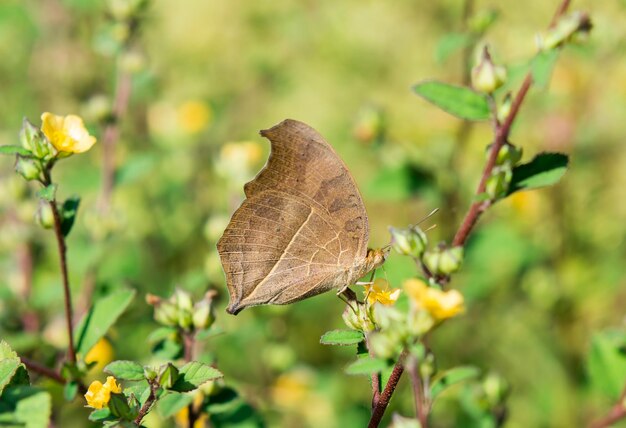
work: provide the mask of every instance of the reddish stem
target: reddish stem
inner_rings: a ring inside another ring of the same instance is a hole
[[[603,428],[608,427],[612,425],[618,421],[626,417],[626,386],[620,396],[617,402],[611,409],[609,413],[604,417],[595,421],[590,424],[590,428]]]
[[[27,368],[29,370],[51,379],[60,384],[65,385],[66,381],[60,374],[53,370],[39,363],[24,357],[20,357],[21,361]]]
[[[368,426],[368,428],[377,428],[381,421],[387,407],[399,381],[404,370],[403,362],[405,355],[403,352],[396,364],[384,389],[380,395],[379,399],[372,413]]]

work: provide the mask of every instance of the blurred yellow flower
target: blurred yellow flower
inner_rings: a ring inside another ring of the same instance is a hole
[[[93,381],[90,385],[86,394],[84,395],[88,406],[96,409],[100,409],[107,405],[110,399],[110,393],[121,393],[122,389],[113,376],[108,376],[104,385],[99,381]]]
[[[177,114],[181,129],[186,132],[192,134],[203,130],[210,124],[212,117],[212,111],[205,103],[198,101],[192,101],[194,100],[183,103],[178,109]]]
[[[429,286],[423,281],[413,278],[404,282],[404,289],[418,308],[428,311],[435,321],[439,321],[456,316],[465,311],[463,295],[456,290],[443,291]]]
[[[372,305],[377,302],[389,306],[394,304],[398,298],[401,291],[400,289],[394,289],[390,288],[388,281],[382,278],[377,278],[372,285],[366,285],[365,289],[369,305]]]
[[[96,142],[96,138],[90,135],[84,125],[83,121],[80,117],[73,115],[59,116],[46,112],[41,115],[42,123],[42,130],[52,145],[59,151],[71,153],[80,153],[85,152],[91,148]]]
[[[87,363],[95,362],[96,364],[89,370],[100,372],[106,365],[112,361],[114,356],[114,352],[113,348],[108,340],[102,337],[91,349],[85,356],[83,360]]]
[[[181,410],[177,412],[174,418],[177,425],[181,427],[188,428],[189,424],[189,418],[188,420],[189,411],[188,406],[184,406]],[[193,428],[204,428],[208,421],[208,415],[203,411],[193,424]],[[194,406],[199,407],[202,403],[204,399],[204,395],[199,391],[194,397],[193,404]]]

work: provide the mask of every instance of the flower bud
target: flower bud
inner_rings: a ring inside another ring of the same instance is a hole
[[[388,227],[392,237],[391,244],[395,251],[401,254],[411,256],[415,258],[420,258],[425,250],[427,243],[427,238],[424,232],[418,226],[414,226],[404,229],[397,229],[393,227]]]
[[[486,186],[486,192],[490,198],[490,199],[495,200],[505,196],[509,188],[510,183],[512,178],[512,171],[510,167],[502,167],[498,168],[494,168],[494,171],[491,176],[487,179]]]
[[[155,369],[151,367],[147,366],[144,366],[144,375],[148,381],[151,381],[155,379],[158,375]]]
[[[463,262],[464,250],[462,246],[457,246],[445,249],[441,254],[439,262],[439,272],[444,275],[448,275],[457,272],[460,268]]]
[[[16,156],[15,171],[21,176],[28,181],[37,180],[42,172],[40,163],[38,160],[31,158],[18,155]]]
[[[210,328],[215,320],[215,316],[212,302],[212,298],[206,300],[206,298],[198,302],[194,305],[194,309],[192,317],[193,325],[195,329],[202,330]]]
[[[191,312],[193,311],[193,302],[190,294],[184,290],[177,287],[174,294],[175,301],[177,306],[179,310]]]
[[[39,159],[50,159],[57,155],[57,150],[50,143],[42,131],[34,126],[28,119],[24,118],[22,128],[19,135],[20,142],[23,147],[28,150],[31,151],[34,156]]]
[[[549,50],[560,46],[570,41],[576,36],[582,34],[588,34],[592,27],[592,24],[588,14],[579,11],[575,11],[568,14],[561,16],[555,25],[545,35],[537,37],[537,43],[540,50]]]
[[[163,300],[150,294],[147,297],[148,303],[154,306],[154,319],[159,323],[166,326],[176,326],[178,323],[178,310],[177,306],[168,300]]]
[[[347,306],[342,315],[343,320],[349,328],[365,332],[373,331],[375,329],[375,325],[365,304],[354,301],[351,305]]]
[[[503,85],[506,80],[506,70],[504,67],[495,65],[492,60],[487,47],[485,46],[479,63],[472,68],[471,79],[473,88],[480,92],[490,94]]]
[[[54,227],[54,216],[52,210],[52,208],[49,203],[43,200],[40,200],[35,216],[36,222],[45,229],[50,229]]]
[[[402,345],[399,336],[388,330],[386,331],[381,331],[373,333],[368,337],[369,348],[376,357],[387,359],[396,356],[401,350]]]
[[[499,122],[504,122],[508,116],[510,112],[512,104],[512,96],[511,92],[507,92],[507,93],[504,98],[501,105],[498,107],[497,112],[497,117]]]
[[[160,386],[166,389],[171,388],[179,377],[179,373],[177,368],[170,363],[166,363],[168,364],[161,366],[160,371],[159,378],[159,382]]]
[[[521,159],[523,153],[523,149],[514,145],[509,143],[505,143],[500,149],[496,158],[496,165],[500,166],[504,165],[511,166],[515,166]],[[493,144],[490,144],[487,148],[486,153],[486,157],[489,158]]]
[[[510,391],[510,386],[506,380],[502,377],[494,373],[489,373],[484,379],[482,383],[482,388],[487,399],[492,406],[496,406],[500,404],[505,400],[508,395]]]
[[[420,336],[424,334],[430,330],[435,324],[435,320],[428,311],[420,310],[410,311],[407,318],[407,324],[408,332],[413,336]]]

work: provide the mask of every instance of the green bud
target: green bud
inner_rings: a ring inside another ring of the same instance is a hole
[[[194,311],[192,317],[193,325],[195,329],[202,330],[210,328],[215,320],[215,316],[213,307],[212,303],[212,299],[204,299],[194,305]]]
[[[497,10],[493,9],[489,9],[485,10],[484,9],[479,11],[470,18],[468,24],[468,29],[474,33],[483,34],[497,19],[499,14]]]
[[[178,309],[176,305],[169,300],[164,300],[157,296],[150,294],[146,294],[146,302],[150,305],[154,307],[154,320],[163,325],[170,326],[176,326],[178,321]]]
[[[179,377],[179,373],[177,368],[171,363],[167,363],[166,365],[161,366],[160,370],[159,381],[160,386],[166,389],[171,388]]]
[[[352,302],[351,306],[347,306],[342,315],[343,320],[349,328],[365,332],[373,331],[375,327],[374,323],[368,312],[366,305],[355,301],[356,302]]]
[[[448,275],[457,272],[460,268],[463,262],[464,250],[462,246],[455,246],[457,247],[448,248],[444,250],[441,254],[439,262],[439,272],[444,275]]]
[[[174,294],[174,298],[177,306],[179,310],[191,312],[193,311],[193,302],[190,294],[182,289],[177,287]]]
[[[28,181],[36,180],[39,179],[42,171],[40,162],[38,160],[31,158],[18,155],[16,156],[15,171],[21,176]]]
[[[151,381],[157,378],[157,374],[158,375],[156,371],[153,367],[148,366],[144,366],[144,375],[148,381]]]
[[[409,312],[407,319],[407,325],[408,331],[410,335],[415,337],[420,336],[430,331],[435,324],[435,321],[428,311],[422,310],[414,310]]]
[[[398,335],[393,334],[391,331],[382,331],[373,333],[368,336],[368,341],[371,352],[377,357],[386,359],[397,356],[401,351],[402,345]]]
[[[471,79],[473,88],[480,92],[489,94],[493,92],[504,84],[506,80],[506,70],[504,67],[495,65],[492,60],[487,47],[485,45],[480,61],[472,68],[471,75]]]
[[[491,405],[491,406],[495,406],[501,404],[505,400],[508,395],[510,391],[510,386],[506,380],[500,376],[494,373],[489,373],[484,379],[482,383],[482,388],[484,392],[485,396]]]
[[[439,268],[441,253],[441,248],[434,248],[436,249],[429,250],[425,252],[422,258],[423,263],[432,274],[435,275],[439,272]]]
[[[392,237],[391,244],[394,250],[401,254],[411,256],[415,258],[420,258],[425,250],[427,243],[427,238],[424,232],[418,226],[414,226],[404,229],[397,229],[393,227],[388,227]]]
[[[490,198],[490,199],[495,200],[501,198],[505,196],[509,188],[510,183],[512,178],[512,171],[510,167],[504,167],[499,168],[495,168],[491,176],[487,179],[486,186],[486,192]]]
[[[506,142],[500,149],[496,158],[496,165],[500,166],[504,165],[511,166],[515,166],[521,159],[523,153],[523,149],[512,144]],[[486,155],[487,153],[487,159],[490,155],[491,149],[494,146],[491,143],[487,148]]]
[[[588,34],[592,27],[592,24],[588,14],[578,11],[574,11],[560,17],[555,25],[543,36],[538,36],[537,43],[540,50],[548,50],[556,48],[572,40],[577,34]]]
[[[35,214],[35,219],[37,223],[45,229],[50,229],[54,227],[54,217],[53,213],[52,208],[48,202],[40,199],[37,210]]]
[[[24,117],[21,132],[20,130],[19,138],[22,146],[26,149],[31,151],[36,158],[41,159],[50,159],[57,155],[57,149],[51,144],[41,130],[34,126],[29,120]]]
[[[508,116],[510,112],[512,104],[512,96],[511,92],[507,92],[507,93],[504,98],[501,105],[498,107],[497,112],[497,117],[499,121],[500,122],[504,122]]]
[[[420,375],[423,379],[427,379],[431,377],[436,372],[435,359],[433,353],[427,353],[424,358],[420,361],[419,368]]]

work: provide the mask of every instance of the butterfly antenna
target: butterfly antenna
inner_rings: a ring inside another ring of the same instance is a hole
[[[439,211],[439,208],[435,208],[427,215],[421,219],[415,224],[418,225],[422,223],[427,220]]]

